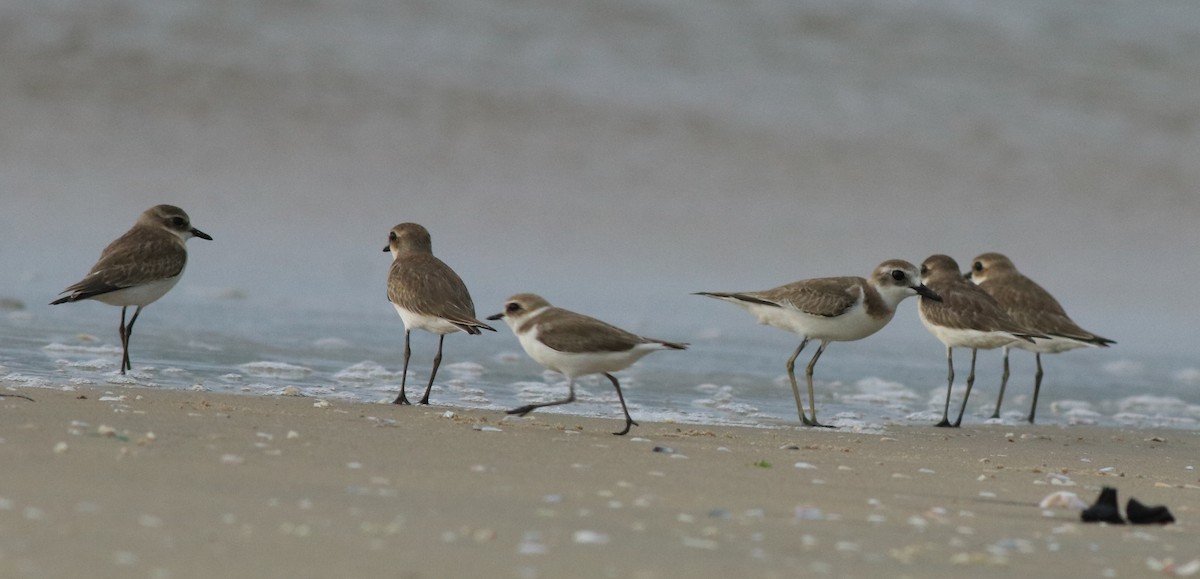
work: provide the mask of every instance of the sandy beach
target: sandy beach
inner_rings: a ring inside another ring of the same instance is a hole
[[[0,398],[0,577],[639,577],[933,577],[1040,576],[1127,577],[1195,571],[1186,565],[1200,556],[1195,514],[1200,506],[1200,432],[983,425],[955,430],[905,426],[872,433],[792,428],[767,429],[643,423],[627,437],[610,435],[620,422],[546,413],[508,420],[501,413],[453,408],[331,403],[308,397],[261,397],[123,387],[20,390],[35,399]],[[1118,487],[1122,509],[1128,497],[1171,507],[1178,524],[1152,527],[1081,524],[1077,510],[1039,508],[1038,502],[1054,491],[1072,491],[1090,503],[1104,485]]]

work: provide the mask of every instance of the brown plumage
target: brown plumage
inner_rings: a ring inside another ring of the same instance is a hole
[[[403,253],[393,262],[389,274],[387,295],[390,302],[414,313],[444,319],[470,334],[480,334],[481,329],[495,330],[475,317],[474,304],[464,282],[451,268],[432,254],[410,252]]]
[[[186,264],[187,252],[183,241],[176,236],[163,234],[161,230],[135,226],[106,247],[98,260],[83,279],[65,289],[68,295],[52,302],[53,305],[87,299],[118,290],[177,276],[182,272]]]
[[[835,317],[843,314],[857,304],[867,285],[865,278],[850,276],[801,280],[764,291],[730,293],[708,292],[704,294],[714,297],[728,297],[770,305],[787,306],[811,315],[826,317]],[[878,297],[873,291],[868,296]]]
[[[129,353],[129,337],[142,308],[159,299],[175,285],[184,270],[187,260],[186,240],[194,236],[211,241],[210,236],[191,226],[189,216],[181,209],[171,205],[157,205],[140,214],[136,223],[124,234],[112,242],[102,251],[99,259],[84,278],[63,290],[67,295],[50,302],[54,305],[89,299],[123,307],[119,331],[123,352],[120,370],[121,374],[132,369]],[[131,305],[137,307],[127,326],[125,322],[126,308]]]
[[[1036,368],[1033,398],[1027,420],[1034,423],[1041,383],[1044,374],[1041,362],[1041,353],[1057,353],[1087,346],[1106,347],[1116,342],[1085,330],[1072,320],[1058,301],[1047,291],[1031,279],[1021,274],[1009,259],[1002,254],[991,252],[976,256],[966,276],[999,302],[1014,321],[1049,337],[1037,340],[1034,344],[1014,343],[1014,347],[1035,352]],[[1004,369],[993,418],[999,418],[1009,374],[1009,346],[1004,347]]]
[[[542,366],[565,375],[568,380],[568,397],[560,400],[525,405],[508,412],[522,417],[538,408],[567,404],[575,400],[575,381],[577,377],[593,374],[603,374],[614,385],[625,419],[625,427],[616,435],[625,435],[635,423],[630,415],[618,380],[612,373],[628,367],[649,353],[663,349],[684,350],[688,344],[660,340],[639,336],[592,317],[552,306],[542,297],[529,293],[513,295],[507,300],[502,312],[488,317],[489,320],[504,320],[514,332],[527,354]]]
[[[985,291],[964,279],[958,270],[957,263],[947,256],[934,255],[923,264],[922,279],[927,286],[942,297],[941,301],[921,300],[919,308],[922,316],[934,325],[957,330],[975,330],[983,332],[1004,332],[1031,342],[1030,336],[1035,335],[1029,328],[1018,323],[1009,316],[1002,305]]]
[[[948,369],[947,392],[943,420],[937,425],[959,427],[974,383],[977,351],[1005,346],[1015,341],[1034,342],[1034,337],[1045,337],[1014,322],[997,301],[980,288],[964,279],[956,262],[947,255],[932,255],[922,263],[921,271],[922,281],[942,298],[940,302],[921,297],[919,304],[919,315],[926,328],[945,345]],[[957,420],[952,424],[947,417],[954,376],[952,353],[954,347],[971,348],[971,366],[966,382],[967,387]]]
[[[1065,338],[1099,346],[1106,346],[1115,342],[1083,329],[1071,319],[1056,298],[1036,282],[1020,273],[1006,256],[998,253],[985,253],[973,260],[972,270],[966,274],[973,280],[999,303],[1016,323],[1044,335]]]
[[[678,343],[642,337],[592,317],[560,308],[550,307],[544,311],[522,322],[514,331],[519,333],[529,331],[536,323],[539,340],[548,347],[561,352],[570,353],[601,352],[625,352],[640,344],[656,343],[677,350],[686,349],[686,345]]]
[[[934,300],[939,299],[936,293],[921,284],[917,268],[908,261],[893,259],[880,263],[868,278],[849,276],[806,279],[763,291],[741,292],[702,292],[698,294],[734,303],[754,315],[759,323],[794,332],[803,339],[785,365],[801,421],[805,426],[823,426],[816,419],[813,377],[815,365],[829,342],[859,340],[877,332],[891,320],[899,303],[911,295],[922,295]],[[805,374],[809,395],[809,417],[805,414],[794,370],[796,358],[812,338],[821,342],[806,368]]]
[[[480,335],[482,330],[496,331],[492,327],[476,319],[473,302],[464,282],[450,267],[433,255],[430,233],[422,226],[415,223],[403,223],[391,228],[384,251],[391,252],[393,259],[387,282],[387,296],[405,324],[405,346],[401,388],[394,404],[409,404],[405,391],[408,365],[411,355],[411,330],[420,329],[439,335],[439,342],[428,385],[419,404],[428,404],[433,383],[441,361],[445,334],[461,331],[474,335]]]

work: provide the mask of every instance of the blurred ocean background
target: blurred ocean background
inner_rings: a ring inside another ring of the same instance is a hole
[[[387,230],[396,223],[415,220],[431,229],[435,251],[469,283],[480,317],[497,312],[508,295],[526,291],[652,337],[692,342],[690,352],[656,354],[621,374],[635,418],[788,426],[798,421],[782,366],[800,338],[763,326],[732,305],[689,295],[699,290],[757,290],[808,277],[867,274],[882,260],[950,253],[964,265],[982,251],[1000,251],[1057,296],[1079,324],[1119,344],[1048,357],[1038,422],[1200,428],[1200,300],[1200,4],[1189,0],[421,0],[8,0],[0,12],[0,386],[22,389],[130,382],[145,386],[376,401],[394,398],[402,358],[403,326],[385,298]],[[818,417],[849,428],[936,421],[945,392],[944,349],[920,325],[911,299],[886,329],[862,342],[832,344],[817,367]],[[157,202],[181,205],[214,241],[192,240],[187,274],[174,290],[143,313],[133,338],[134,375],[117,377],[119,309],[93,302],[51,307],[45,304],[86,272],[102,248]],[[498,409],[565,394],[564,385],[525,357],[508,328],[493,335],[449,335],[434,403]],[[967,423],[986,420],[998,390],[1000,354],[983,352]],[[1018,424],[1028,410],[1033,356],[1015,351],[1004,421]],[[586,381],[583,403],[546,410],[619,416],[610,386]],[[437,339],[417,332],[409,386],[424,387]],[[956,352],[960,388],[970,353]],[[404,411],[381,405],[379,416],[403,420]]]

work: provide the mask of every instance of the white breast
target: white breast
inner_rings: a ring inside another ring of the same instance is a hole
[[[956,329],[930,323],[922,313],[920,319],[930,333],[948,347],[963,347],[977,349],[991,349],[1008,345],[1014,345],[1023,341],[1015,338],[1010,334],[1003,332],[991,332],[969,329]]]
[[[622,352],[596,352],[574,353],[563,352],[550,348],[538,340],[536,327],[518,336],[519,341],[528,355],[542,366],[561,373],[570,378],[605,372],[615,372],[626,368],[653,351],[665,349],[662,345],[654,343],[639,344],[630,350]]]
[[[461,328],[447,321],[443,318],[413,312],[393,303],[395,309],[401,318],[407,330],[411,330],[418,329],[441,335],[449,334],[454,332],[461,331]]]
[[[860,302],[843,314],[836,317],[815,316],[792,308],[770,306],[742,302],[743,306],[754,315],[759,323],[785,330],[814,339],[836,341],[852,341],[861,339],[876,333],[890,321],[891,315],[876,318],[867,314],[865,307]]]
[[[182,270],[179,275],[172,277],[99,295],[93,298],[103,303],[118,306],[145,306],[158,300],[177,284],[182,275]]]

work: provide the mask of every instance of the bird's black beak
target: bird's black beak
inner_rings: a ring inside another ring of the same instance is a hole
[[[941,302],[943,298],[923,284],[913,287],[913,289],[921,296],[934,301]]]
[[[486,319],[490,321],[494,321],[502,319],[504,317],[504,313],[498,313],[487,317]]]
[[[968,280],[971,280],[973,276],[973,272],[969,270],[963,274],[963,277]]]
[[[390,252],[390,244],[389,246],[385,246],[383,249],[383,252],[388,253],[386,252]]]
[[[195,228],[191,228],[191,234],[196,237],[207,240],[212,240],[212,237],[205,233]]]

